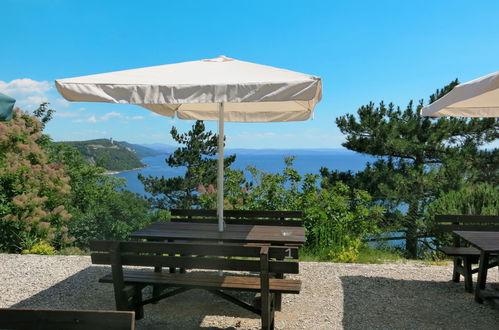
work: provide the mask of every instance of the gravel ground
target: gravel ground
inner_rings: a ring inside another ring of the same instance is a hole
[[[283,299],[283,311],[276,313],[276,329],[495,329],[499,329],[499,312],[487,304],[481,305],[474,302],[472,294],[464,292],[463,283],[456,284],[450,281],[452,265],[432,266],[419,262],[395,263],[376,265],[302,262],[299,277],[303,283],[300,295],[285,295]],[[114,309],[112,285],[97,283],[98,278],[109,271],[109,267],[92,266],[88,256],[49,256],[0,254],[0,307],[20,307],[86,309]],[[260,321],[257,316],[241,308],[201,290],[193,290],[145,307],[145,318],[137,322],[137,329],[259,329]],[[489,282],[498,282],[499,277],[497,269],[490,269]],[[242,293],[241,298],[249,298]]]

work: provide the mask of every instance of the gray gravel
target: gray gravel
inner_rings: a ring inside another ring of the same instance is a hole
[[[499,312],[487,304],[481,305],[474,302],[473,295],[465,292],[462,283],[456,284],[449,281],[452,269],[451,265],[434,266],[418,262],[396,263],[376,265],[302,262],[299,277],[303,282],[302,292],[298,295],[284,295],[283,311],[276,314],[276,329],[499,329]],[[49,256],[0,254],[0,307],[23,307],[81,309],[114,309],[112,285],[97,283],[98,278],[108,272],[110,268],[91,265],[89,257],[79,256]],[[260,321],[257,316],[201,290],[192,290],[185,293],[145,307],[145,318],[137,322],[137,329],[259,329]],[[490,269],[489,282],[497,282],[499,277],[496,269]],[[242,293],[241,298],[251,298]]]

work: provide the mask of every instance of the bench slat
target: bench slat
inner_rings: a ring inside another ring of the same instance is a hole
[[[450,256],[480,256],[480,252],[478,249],[470,247],[441,247],[439,250]]]
[[[441,224],[437,225],[435,229],[438,231],[443,232],[449,232],[457,230],[464,231],[499,231],[499,222],[497,225],[483,224],[482,225],[476,224],[468,224],[464,225],[460,224]]]
[[[435,215],[435,222],[439,223],[442,222],[446,222],[453,223],[451,222],[468,223],[492,223],[499,224],[499,216],[493,215]]]
[[[120,252],[127,252],[155,253],[172,254],[186,254],[212,256],[245,257],[259,257],[260,249],[258,245],[253,246],[238,244],[212,244],[204,242],[203,243],[149,242],[146,244],[139,242],[124,241],[120,243]],[[276,247],[269,247],[269,257],[272,258],[282,259],[290,254],[296,259],[298,256],[298,249],[295,247]],[[113,241],[90,241],[90,249],[93,251],[109,251]]]
[[[84,330],[103,329],[112,330],[135,329],[135,315],[133,312],[115,311],[67,310],[31,309],[13,308],[1,309],[0,310],[0,329],[28,329],[51,330],[55,329]]]
[[[224,220],[226,224],[231,224],[254,225],[264,225],[281,226],[298,227],[303,226],[303,221],[295,220],[285,220],[263,219],[254,219],[242,218],[240,219],[226,219]],[[216,218],[172,218],[170,222],[184,222],[207,223],[218,223],[218,219]]]
[[[225,289],[251,291],[260,291],[260,277],[236,276],[226,276],[195,274],[181,274],[159,273],[135,271],[128,270],[124,272],[124,280],[126,283],[133,284],[141,283],[176,286],[209,289]],[[299,294],[301,287],[301,281],[297,280],[281,279],[273,279],[269,279],[270,291],[274,293],[284,293]],[[99,280],[100,282],[109,283],[113,282],[111,274],[108,274]]]
[[[206,258],[174,256],[131,255],[121,254],[121,265],[165,267],[174,267],[190,269],[194,268],[203,269],[222,270],[251,271],[258,272],[260,269],[260,262],[256,260],[224,259],[220,258]],[[269,271],[275,273],[290,273],[297,274],[299,271],[299,266],[297,262],[275,261],[269,261]],[[111,264],[111,258],[109,253],[94,253],[90,255],[93,264]]]
[[[254,210],[224,210],[224,217],[231,218],[273,218],[302,219],[303,215],[301,211],[288,211]],[[170,212],[172,216],[184,216],[207,217],[216,217],[218,212],[214,209],[171,209]]]

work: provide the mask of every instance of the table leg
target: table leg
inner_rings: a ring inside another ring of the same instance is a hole
[[[479,267],[477,283],[475,291],[475,301],[479,303],[483,303],[483,300],[481,296],[481,290],[485,289],[487,275],[489,259],[489,253],[482,251],[481,252],[479,264]]]

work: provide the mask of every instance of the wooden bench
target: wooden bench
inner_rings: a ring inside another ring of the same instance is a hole
[[[301,281],[287,279],[273,278],[271,274],[297,274],[299,269],[298,261],[282,261],[289,253],[295,260],[298,256],[298,248],[244,246],[236,244],[212,244],[157,242],[92,241],[89,246],[93,252],[91,256],[93,264],[110,264],[113,272],[100,279],[100,282],[113,283],[117,310],[135,310],[137,320],[143,317],[143,306],[194,288],[204,289],[261,316],[262,329],[274,329],[275,294],[296,294],[300,293]],[[258,277],[237,274],[221,276],[210,272],[166,273],[144,270],[126,270],[122,266],[169,267],[189,269],[239,271],[258,273]],[[254,307],[226,293],[227,290],[259,292],[261,296],[261,307]],[[149,299],[142,299],[142,288],[150,285],[163,288]],[[231,257],[229,259],[219,257]],[[206,257],[195,257],[201,255]]]
[[[94,330],[98,329],[115,330],[131,330],[135,329],[135,312],[110,311],[66,310],[35,309],[13,308],[0,308],[0,329],[10,329],[23,330],[27,329],[34,330]]]
[[[455,235],[453,235],[453,246],[447,247],[439,247],[440,251],[453,258],[454,264],[452,280],[457,283],[460,281],[460,276],[463,276],[465,284],[465,290],[468,292],[473,292],[472,274],[477,273],[478,269],[471,266],[478,263],[480,251],[473,247],[465,247],[461,246],[461,240]],[[435,218],[435,227],[436,231],[441,233],[450,232],[457,230],[468,231],[499,231],[499,216],[471,215],[437,215]],[[488,269],[497,266],[497,261],[489,264]]]
[[[247,210],[224,210],[224,221],[228,224],[266,225],[275,226],[303,226],[303,213],[299,211]],[[213,209],[172,209],[170,212],[172,216],[171,222],[186,222],[209,223],[218,223],[217,211]]]

